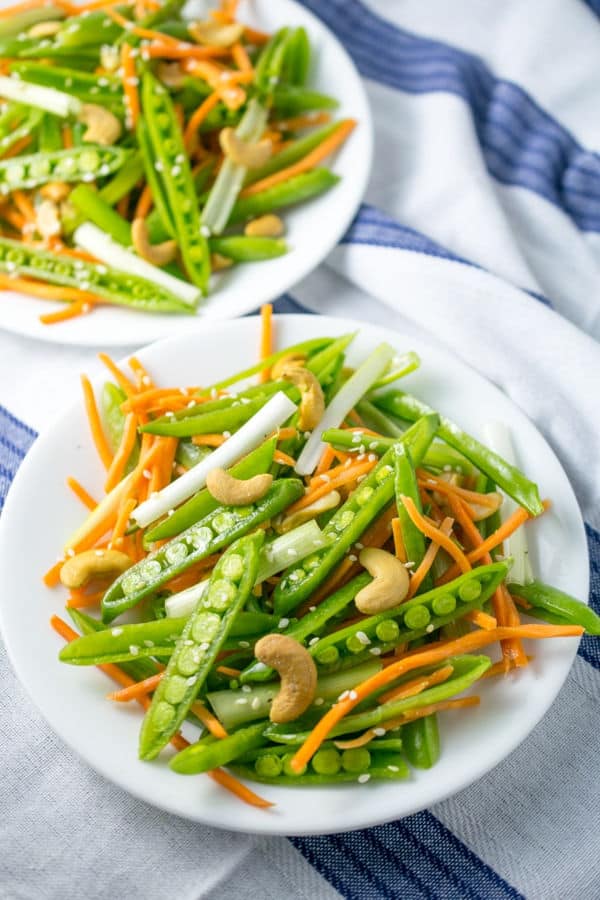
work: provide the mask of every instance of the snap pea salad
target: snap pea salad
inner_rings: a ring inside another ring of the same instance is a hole
[[[248,782],[293,787],[410,779],[412,769],[429,769],[440,758],[440,714],[478,706],[480,680],[526,667],[530,662],[523,640],[600,633],[600,618],[585,604],[538,580],[528,559],[527,532],[549,506],[531,480],[516,467],[509,431],[499,424],[488,429],[486,445],[398,384],[421,364],[413,351],[400,356],[384,343],[351,369],[346,361],[356,335],[316,338],[274,352],[270,306],[262,310],[261,360],[254,366],[209,386],[159,387],[137,358],[130,359],[128,372],[101,354],[111,374],[98,397],[83,377],[84,399],[93,440],[106,470],[105,495],[98,501],[73,477],[70,486],[89,511],[82,524],[66,541],[62,558],[44,575],[47,586],[67,588],[66,610],[75,628],[55,615],[50,624],[67,641],[58,658],[71,666],[97,666],[120,686],[108,699],[116,704],[137,701],[144,709],[139,742],[139,759],[153,761],[171,743],[170,768],[181,775],[205,773],[246,802],[262,808],[272,805],[249,787]]]
[[[29,0],[0,11],[0,288],[67,304],[39,317],[47,325],[85,314],[104,303],[152,313],[193,314],[218,281],[210,276],[242,263],[276,259],[288,252],[283,215],[287,209],[332,189],[340,179],[326,165],[354,129],[355,120],[334,118],[338,101],[309,87],[313,51],[305,28],[285,26],[270,36],[237,20],[235,3],[224,2],[203,19],[187,17],[182,0],[70,3],[63,0]]]

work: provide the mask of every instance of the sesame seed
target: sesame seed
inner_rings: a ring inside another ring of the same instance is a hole
[[[142,474],[145,479],[150,480],[152,476],[152,474],[149,469],[144,469]]]
[[[229,439],[231,436],[231,432],[227,431],[223,431],[222,433],[224,438]]]
[[[434,631],[434,627],[433,624],[429,623],[431,624],[427,625],[426,629],[425,629],[427,633],[431,633]]]
[[[350,690],[348,694],[348,698],[352,700],[354,700],[358,699],[358,695],[356,691],[354,690]]]
[[[278,624],[278,628],[280,629],[284,629],[288,626],[290,621],[289,618],[281,618]]]
[[[374,727],[372,730],[374,735],[378,737],[384,736],[386,732],[385,728],[378,726],[379,727]]]
[[[241,697],[236,699],[236,704],[241,705],[245,705],[248,703],[248,699],[245,697]]]
[[[338,697],[338,701],[342,701],[348,698],[350,693],[348,690],[344,690]]]
[[[363,481],[367,476],[366,473],[361,475],[357,478],[357,483],[359,483]]]
[[[318,636],[313,638],[308,642],[311,647],[316,645],[320,640],[320,639]]]
[[[364,631],[358,631],[356,634],[357,639],[365,646],[371,643],[371,641]]]
[[[129,650],[130,654],[135,656],[139,654],[139,650],[140,648],[136,645],[131,645],[129,646]]]
[[[100,549],[95,551],[95,555],[98,557],[103,557],[104,555],[104,551]]]
[[[250,685],[245,685],[247,684],[243,685],[242,686],[241,690],[246,693],[250,693],[252,689]]]
[[[314,701],[314,705],[317,706],[323,705],[324,703],[324,698],[320,697],[317,697]]]
[[[357,560],[357,556],[353,554],[349,554],[348,557],[348,559],[352,562],[356,562]]]
[[[238,642],[238,644],[241,648],[245,649],[250,647],[250,645],[248,641],[244,641],[242,640]]]
[[[399,767],[395,765],[391,764],[390,763],[387,767],[389,771],[396,772],[400,771],[399,770]]]
[[[312,612],[314,612],[316,610],[316,606],[311,606],[310,608],[309,606],[309,611]]]
[[[364,544],[363,544],[360,542],[356,542],[354,546],[355,546],[356,549],[360,551],[360,550],[364,549]]]
[[[175,511],[174,509],[169,509],[167,513],[167,516],[170,517],[173,515],[174,515]]]
[[[366,773],[364,773],[358,776],[358,782],[362,784],[367,783],[370,779],[370,774]]]
[[[75,552],[74,549],[70,548],[66,551],[66,555],[70,557],[74,557],[75,556]]]
[[[377,647],[373,647],[369,649],[369,651],[372,655],[376,655],[376,656],[381,654],[381,648]]]
[[[259,708],[261,704],[261,701],[259,697],[256,697],[252,699],[251,704],[251,708],[255,710]]]
[[[116,637],[120,636],[123,633],[123,629],[120,627],[116,627],[111,629],[111,634]]]
[[[148,647],[149,648],[154,646],[154,642],[151,640],[150,640],[147,639],[143,641],[144,646]]]

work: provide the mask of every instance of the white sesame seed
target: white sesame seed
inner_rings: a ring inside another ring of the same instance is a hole
[[[356,542],[354,546],[355,546],[356,549],[360,551],[360,550],[364,549],[364,544],[363,544],[360,542]]]
[[[231,432],[227,431],[223,431],[222,433],[224,438],[229,439],[231,436]]]
[[[362,784],[367,783],[370,779],[370,774],[366,773],[364,773],[358,776],[358,782]]]
[[[285,629],[289,624],[290,619],[284,617],[279,620],[278,627],[280,629]]]
[[[152,474],[150,470],[146,469],[144,469],[142,474],[145,479],[150,480],[152,476]]]
[[[173,515],[174,515],[175,511],[174,509],[169,509],[167,513],[167,516],[170,517]]]
[[[352,562],[356,562],[357,560],[357,556],[353,554],[349,554],[348,557],[348,559]]]
[[[319,641],[320,639],[318,636],[313,638],[308,642],[311,647],[316,645]]]
[[[314,705],[317,706],[323,705],[324,703],[324,698],[320,697],[317,697],[314,701]]]
[[[311,606],[310,608],[309,606],[309,611],[312,612],[314,612],[316,610],[316,606]]]
[[[74,549],[70,548],[66,551],[66,555],[70,557],[74,557],[75,556],[75,552]]]
[[[135,656],[139,654],[139,650],[140,648],[136,645],[131,645],[129,646],[129,650],[130,654]]]
[[[251,704],[251,708],[255,710],[259,708],[261,704],[261,701],[259,697],[256,697],[252,699]]]
[[[115,627],[111,629],[111,634],[116,637],[120,636],[123,633],[123,629],[120,627]]]
[[[356,700],[358,697],[358,695],[356,691],[354,690],[350,690],[348,694],[348,698],[352,700]]]
[[[246,693],[250,693],[252,689],[250,685],[245,685],[247,684],[243,685],[242,686],[241,690]]]
[[[389,771],[396,772],[400,771],[399,770],[399,767],[395,765],[391,764],[390,763],[387,767]]]
[[[372,730],[374,735],[378,737],[384,736],[386,732],[385,728],[378,726],[379,727],[374,727]]]
[[[425,629],[427,633],[431,633],[434,631],[434,627],[433,624],[428,624],[430,625],[427,625],[426,629]]]
[[[236,699],[236,704],[241,705],[245,705],[248,703],[248,699],[245,697],[241,697]]]
[[[357,631],[356,634],[357,639],[365,646],[371,643],[371,641],[364,631]]]
[[[242,641],[242,640],[238,642],[238,644],[241,648],[245,649],[250,647],[250,643],[247,641]]]
[[[372,655],[376,655],[376,656],[381,654],[381,648],[377,647],[373,647],[369,649],[369,651]]]
[[[350,693],[348,690],[344,690],[338,697],[338,701],[343,701],[343,700],[348,698]]]
[[[100,549],[95,551],[95,555],[98,557],[103,557],[104,555],[104,550],[103,550]]]

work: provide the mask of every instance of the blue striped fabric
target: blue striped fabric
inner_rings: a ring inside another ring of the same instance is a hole
[[[518,85],[496,77],[479,57],[446,44],[407,32],[379,17],[358,0],[302,0],[303,4],[327,24],[337,35],[364,76],[392,88],[413,94],[448,92],[461,97],[469,106],[483,157],[489,173],[501,183],[523,187],[543,197],[564,211],[579,229],[585,231],[600,231],[600,156],[580,146],[570,132],[550,116]]]

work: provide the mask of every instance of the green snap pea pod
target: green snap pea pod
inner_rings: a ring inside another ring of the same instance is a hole
[[[318,146],[332,134],[338,127],[338,123],[332,123],[324,126],[303,137],[291,142],[282,150],[274,154],[263,166],[252,169],[247,173],[244,184],[248,185],[267,177],[297,162]]]
[[[548,621],[555,624],[569,624],[582,626],[589,635],[600,635],[600,617],[591,607],[569,595],[557,589],[537,581],[523,585],[509,585],[509,589],[512,594],[526,601],[532,606],[524,612],[528,615]]]
[[[144,28],[151,29],[156,29],[158,25],[162,25],[167,21],[173,18],[177,18],[185,4],[185,0],[167,0],[163,3],[157,9],[150,13],[142,20],[141,24]]]
[[[268,718],[271,705],[280,688],[280,681],[273,681],[265,684],[253,685],[251,689],[246,686],[238,690],[230,689],[210,692],[207,696],[209,703],[226,729],[232,730],[253,721]],[[340,672],[324,674],[319,678],[311,712],[319,712],[324,704],[330,704],[345,690],[350,690],[362,681],[372,676],[381,669],[381,662],[373,657],[357,666]]]
[[[70,192],[69,201],[81,215],[81,221],[89,221],[98,226],[117,242],[127,247],[131,246],[131,228],[130,223],[117,213],[100,195],[85,184],[79,184]]]
[[[15,144],[24,137],[35,132],[43,118],[43,111],[36,109],[31,109],[25,119],[17,126],[12,129],[9,134],[5,134],[0,140],[0,152],[5,153]],[[24,157],[13,157],[19,159]]]
[[[330,96],[308,88],[284,84],[280,84],[273,93],[273,107],[279,115],[292,116],[315,110],[335,110],[339,105],[338,100]]]
[[[266,723],[262,721],[257,724],[241,729],[225,738],[215,741],[208,741],[201,739],[176,755],[170,762],[170,767],[179,774],[197,774],[212,770],[228,763],[251,750],[262,746],[265,742],[263,735]]]
[[[205,458],[212,452],[211,448],[203,446],[199,446],[188,440],[183,439],[178,442],[175,458],[176,462],[183,466],[187,469],[192,468]]]
[[[325,527],[324,534],[332,542],[329,546],[305,559],[300,566],[291,566],[283,575],[273,594],[275,614],[284,614],[293,609],[313,593],[376,517],[392,499],[394,490],[393,450],[389,450],[349,498],[334,514]],[[400,438],[411,448],[415,460],[419,462],[437,430],[438,418],[434,415],[422,419]]]
[[[144,546],[148,546],[155,541],[167,539],[179,534],[194,525],[201,519],[213,512],[219,505],[206,488],[196,494],[174,512],[172,516],[168,517],[145,534],[144,539]],[[273,460],[273,456],[276,446],[276,438],[270,438],[229,469],[234,477],[246,479],[268,472]]]
[[[178,419],[174,416],[170,418],[155,420],[141,427],[142,432],[158,435],[165,435],[179,437],[188,437],[196,435],[227,431],[232,432],[238,429],[262,408],[265,402],[263,396],[247,403],[211,412],[207,412],[197,416],[190,416]]]
[[[172,221],[176,231],[183,262],[190,280],[206,295],[210,271],[209,251],[206,238],[202,233],[199,210],[188,155],[184,145],[183,138],[170,96],[162,84],[147,70],[142,79],[142,108],[148,136],[160,181],[169,204]]]
[[[125,425],[125,417],[120,408],[127,398],[124,392],[111,382],[106,382],[102,390],[101,401],[102,419],[106,435],[112,452],[116,453],[121,441]],[[137,461],[139,454],[139,440],[136,438],[133,450],[126,467],[127,474],[131,470]]]
[[[46,282],[88,290],[113,304],[127,306],[149,312],[190,313],[190,307],[166,289],[138,276],[110,269],[104,265],[57,255],[5,238],[0,238],[0,271],[32,277]]]
[[[48,4],[41,4],[28,9],[26,8],[19,12],[15,12],[8,16],[3,17],[0,21],[0,38],[4,38],[24,32],[33,25],[41,21],[52,21],[64,18],[65,14],[65,9],[50,3]],[[3,49],[0,54],[4,55]]]
[[[340,180],[339,176],[324,168],[318,168],[306,173],[294,176],[282,183],[249,196],[238,198],[233,207],[228,224],[238,224],[252,218],[308,200],[334,187]]]
[[[99,75],[59,66],[48,66],[38,62],[13,62],[10,67],[11,74],[15,74],[24,81],[66,92],[85,102],[107,107],[120,114],[123,109],[122,83],[116,76],[107,74]]]
[[[120,147],[108,147],[92,144],[87,144],[80,147],[48,153],[38,153],[19,156],[0,161],[0,194],[6,194],[15,189],[28,189],[54,181],[92,181],[101,176],[109,175],[123,164],[128,152]]]
[[[297,27],[292,33],[288,41],[287,50],[283,65],[282,76],[282,80],[291,85],[302,87],[306,81],[310,64],[310,45],[306,30],[302,27]]]
[[[176,227],[172,215],[164,182],[159,176],[161,162],[156,157],[153,146],[148,133],[148,129],[143,118],[139,117],[136,129],[136,135],[142,158],[147,183],[150,189],[155,209],[166,237],[177,238]],[[159,162],[159,170],[155,167]]]
[[[286,382],[268,382],[264,384],[255,385],[238,392],[225,396],[209,400],[204,399],[211,393],[205,389],[199,390],[197,394],[192,395],[189,405],[185,408],[174,413],[173,419],[179,420],[223,410],[245,404],[247,400],[261,399],[263,402],[278,391],[286,389]],[[163,417],[155,421],[164,422],[170,417]],[[294,394],[289,394],[299,400],[299,391]]]
[[[272,259],[286,254],[288,250],[286,241],[280,238],[254,237],[235,235],[234,236],[214,237],[209,240],[209,245],[212,252],[216,252],[236,262],[248,262]]]
[[[453,666],[454,673],[445,682],[426,689],[417,695],[399,700],[391,701],[347,716],[331,730],[329,737],[334,738],[340,735],[363,731],[367,729],[380,726],[410,710],[422,708],[451,698],[463,692],[483,676],[491,664],[490,657],[483,655],[479,656],[470,655],[451,658],[448,662]],[[274,742],[294,745],[305,741],[310,732],[294,728],[294,722],[284,725],[267,725],[264,734],[270,740]]]
[[[255,67],[255,77],[254,82],[263,102],[269,105],[276,85],[280,79],[291,36],[291,30],[287,27],[283,27],[273,34],[262,50]]]
[[[425,554],[425,542],[423,534],[414,524],[410,518],[403,503],[400,498],[405,495],[411,498],[420,513],[422,513],[422,506],[415,471],[409,450],[401,442],[394,446],[395,468],[395,488],[398,516],[407,560],[412,562],[415,570],[420,564]],[[430,589],[433,585],[432,578],[427,575],[420,587],[421,593]]]
[[[101,188],[99,195],[107,204],[114,205],[134,187],[144,175],[144,169],[140,153],[132,153],[125,162],[114,177]]]
[[[374,750],[379,751],[390,751],[399,754],[403,748],[403,738],[392,737],[383,738],[375,738],[369,742],[368,748],[358,748],[351,751],[344,751],[346,763],[350,770],[360,771],[368,769],[368,763],[363,753],[356,754],[356,749],[362,750],[366,749],[370,752]],[[272,755],[283,757],[290,751],[290,744],[271,744],[248,751],[236,759],[241,765],[249,762],[254,763],[258,758]],[[326,741],[320,746],[322,750],[338,749],[334,741]]]
[[[154,759],[176,731],[184,719],[193,701],[202,687],[236,616],[242,608],[253,588],[258,568],[260,550],[264,540],[264,532],[259,531],[234,542],[223,555],[213,570],[208,589],[187,622],[168,664],[165,674],[153,696],[152,703],[143,721],[140,735],[139,754],[141,759]]]
[[[341,449],[352,452],[372,452],[382,455],[396,443],[396,438],[380,437],[339,429],[329,429],[323,433],[323,440]],[[437,470],[453,470],[468,475],[474,473],[474,468],[468,460],[452,448],[437,441],[433,441],[423,459],[423,466]]]
[[[276,754],[260,756],[253,765],[236,763],[229,767],[238,776],[261,783],[289,787],[318,786],[345,783],[366,783],[370,780],[402,780],[409,777],[409,769],[403,756],[397,753],[381,752],[372,752],[364,748],[358,748],[363,752],[351,751],[338,752],[335,748],[326,748],[318,751],[304,774],[294,774],[290,766],[293,753],[281,758]],[[364,771],[355,760],[368,759],[369,763],[368,768]]]
[[[447,418],[440,416],[439,437],[461,453],[490,478],[513,499],[522,506],[533,516],[539,515],[544,511],[539,495],[538,487],[514,466],[506,462],[502,457],[490,450]],[[378,407],[408,421],[413,421],[423,415],[432,411],[427,405],[411,395],[393,390],[377,397],[375,402]]]
[[[357,409],[361,417],[364,421],[367,427],[374,431],[393,438],[397,438],[401,436],[405,429],[401,428],[369,401],[363,398],[357,405]]]
[[[356,336],[357,332],[353,332],[341,336],[333,341],[326,347],[314,353],[305,363],[305,367],[320,379],[327,375],[327,374],[336,363],[338,359],[344,355],[344,352]]]
[[[101,44],[113,44],[122,32],[122,28],[102,11],[93,11],[86,15],[71,16],[62,24],[61,29],[54,37],[55,43],[61,47],[79,51],[83,48],[96,46],[99,50]],[[126,15],[127,10],[120,10]]]
[[[60,119],[52,114],[45,113],[40,123],[38,138],[38,147],[41,152],[55,152],[63,147]]]
[[[414,768],[429,769],[438,761],[440,754],[439,727],[436,713],[431,715],[408,723],[402,727],[402,736],[404,752],[409,762]]]
[[[256,503],[240,507],[218,507],[174,539],[129,569],[115,580],[102,599],[102,617],[105,622],[110,622],[118,615],[158,589],[162,584],[185,571],[195,563],[214,553],[282,511],[302,495],[304,486],[297,478],[274,482],[268,492]]]
[[[323,637],[309,648],[319,666],[338,666],[345,661],[352,665],[372,654],[379,655],[402,643],[406,643],[428,634],[432,634],[448,623],[461,618],[472,609],[481,607],[505,578],[510,568],[510,560],[479,567],[462,575],[445,585],[435,588],[385,612],[364,619]]]
[[[315,609],[282,630],[283,634],[293,637],[303,644],[310,636],[318,636],[327,625],[329,621],[340,613],[352,602],[357,593],[371,581],[371,577],[367,572],[357,576],[320,603]],[[267,681],[275,675],[273,669],[255,660],[241,674],[240,681],[244,683]]]
[[[128,675],[136,681],[141,681],[155,674],[159,671],[157,664],[153,662],[151,658],[144,657],[139,659],[133,659],[119,663],[119,667]],[[75,608],[68,608],[69,615],[76,626],[83,635],[89,635],[104,630],[105,626],[102,622]]]

